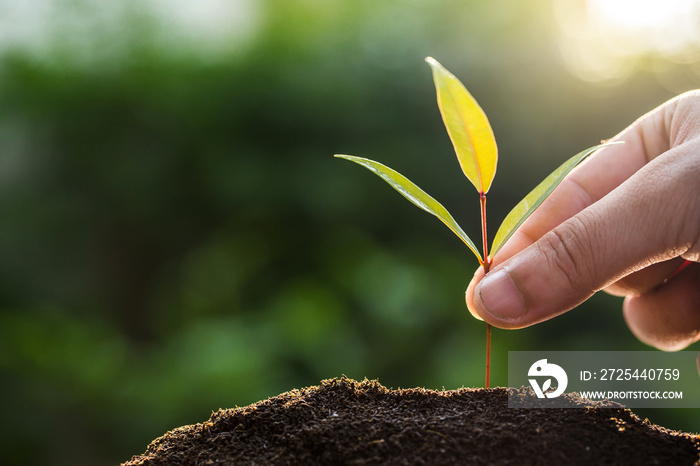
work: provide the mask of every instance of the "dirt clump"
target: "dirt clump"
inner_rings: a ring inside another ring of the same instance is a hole
[[[134,457],[123,466],[150,465],[232,465],[261,464],[299,465],[343,464],[354,465],[377,464],[402,465],[438,464],[567,464],[571,465],[610,464],[695,464],[699,459],[700,440],[698,436],[674,431],[642,421],[628,409],[607,407],[566,394],[572,403],[585,403],[588,407],[575,409],[545,409],[507,408],[508,389],[503,388],[439,391],[416,388],[396,390],[387,389],[375,381],[357,381],[344,378],[323,381],[320,385],[291,391],[248,406],[217,411],[207,422],[174,429],[151,443],[144,454]]]

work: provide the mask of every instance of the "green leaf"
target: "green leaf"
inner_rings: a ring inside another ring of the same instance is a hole
[[[380,177],[416,206],[437,217],[461,239],[477,257],[481,264],[483,261],[475,245],[449,213],[442,205],[405,177],[391,168],[372,160],[364,158],[340,154],[336,154],[335,157],[352,161],[368,169]]]
[[[491,249],[490,257],[493,257],[518,228],[544,201],[573,169],[589,155],[599,149],[607,146],[621,143],[623,142],[613,142],[595,146],[585,150],[575,155],[560,166],[548,176],[512,209],[500,226],[495,236]]]
[[[426,61],[431,66],[437,94],[438,105],[446,128],[454,147],[458,160],[465,175],[474,185],[479,193],[487,193],[495,175],[498,157],[497,148],[494,135],[485,113],[460,81],[432,57],[427,57]]]

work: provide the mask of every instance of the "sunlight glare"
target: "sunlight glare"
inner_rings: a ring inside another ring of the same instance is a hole
[[[700,52],[700,0],[587,0],[583,1],[559,0],[555,3],[557,21],[562,35],[561,47],[565,59],[574,73],[585,80],[596,81],[619,80],[631,73],[635,60],[642,56],[661,58],[674,62],[685,62],[696,61]]]
[[[649,50],[672,52],[698,39],[698,2],[691,0],[588,0],[587,5],[589,18],[600,27],[603,33],[612,34],[635,44],[636,52],[643,52]]]

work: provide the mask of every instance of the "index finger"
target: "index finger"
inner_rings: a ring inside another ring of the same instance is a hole
[[[570,173],[554,191],[542,204],[518,229],[494,257],[492,268],[505,261],[533,244],[549,231],[602,198],[629,178],[647,163],[654,158],[670,149],[672,138],[671,129],[674,112],[683,95],[665,103],[640,118],[611,140],[622,141],[626,144],[609,146],[598,151]],[[483,268],[479,266],[466,291],[466,303],[471,314],[478,319],[482,318],[474,311],[473,292],[475,287],[485,275]],[[688,99],[698,105],[699,99]]]
[[[643,116],[615,137],[611,141],[624,141],[625,144],[611,146],[601,149],[572,171],[543,203],[520,227],[494,257],[494,266],[506,260],[531,245],[546,233],[599,200],[625,181],[652,159],[670,149],[671,118],[678,99],[674,99]]]

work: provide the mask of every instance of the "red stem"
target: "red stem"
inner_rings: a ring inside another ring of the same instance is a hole
[[[486,348],[486,369],[485,384],[485,388],[490,388],[490,370],[491,348],[491,325],[487,323],[486,329],[486,333],[487,337],[486,340],[487,343]]]
[[[483,265],[486,273],[488,273],[490,265],[490,261],[488,257],[487,229],[486,218],[486,193],[480,193],[481,215],[482,230],[483,250]]]
[[[487,230],[486,217],[486,193],[481,192],[480,195],[482,229],[483,251],[483,261],[482,265],[486,274],[489,272],[491,261],[488,256]],[[485,388],[490,388],[490,371],[491,349],[491,325],[487,323],[486,332],[487,332],[486,341],[486,365]]]
[[[667,282],[673,278],[677,275],[683,270],[687,267],[691,265],[691,261],[689,260],[685,260],[685,262],[680,265],[663,283]]]

